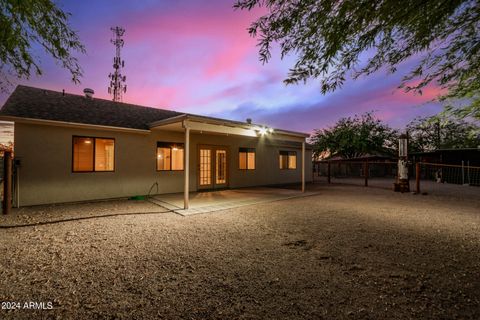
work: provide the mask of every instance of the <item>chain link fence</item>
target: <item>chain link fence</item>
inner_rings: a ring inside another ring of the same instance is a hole
[[[474,166],[470,166],[468,161],[464,161],[461,165],[444,164],[420,162],[416,164],[415,176],[416,180],[415,191],[418,193],[444,195],[452,195],[473,196],[480,197],[480,167]]]
[[[458,195],[466,197],[480,197],[480,167],[476,166],[470,166],[468,161],[463,161],[460,165],[419,162],[409,164],[408,168],[410,179],[410,191],[419,193],[445,196],[448,195]],[[391,161],[374,162],[360,161],[319,161],[313,163],[313,182],[323,182],[335,184],[344,184],[373,187],[388,189],[393,189],[393,185],[397,179],[398,163]]]
[[[396,180],[397,172],[397,163],[389,161],[376,161],[372,162],[360,161],[321,161],[313,163],[313,180],[318,182],[337,183],[357,185],[376,187],[389,189],[393,189],[393,184]]]

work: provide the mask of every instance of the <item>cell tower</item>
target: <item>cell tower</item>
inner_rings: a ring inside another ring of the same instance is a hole
[[[116,55],[113,60],[114,73],[109,73],[110,85],[108,89],[108,93],[113,95],[113,101],[120,102],[122,101],[122,94],[126,92],[127,88],[126,83],[126,76],[121,74],[121,70],[124,66],[124,61],[121,59],[120,52],[124,44],[124,40],[122,38],[126,30],[119,26],[112,28],[113,36],[110,42],[115,45],[116,49]]]

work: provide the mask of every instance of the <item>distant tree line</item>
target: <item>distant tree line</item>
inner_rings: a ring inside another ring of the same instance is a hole
[[[383,155],[396,156],[398,152],[398,141],[400,134],[406,133],[409,140],[409,152],[421,152],[439,149],[464,148],[480,148],[480,127],[476,124],[457,117],[450,117],[441,119],[437,116],[416,118],[408,124],[401,130],[394,129],[376,117],[372,111],[363,114],[339,119],[332,127],[316,130],[309,141],[313,146],[315,158],[325,159],[337,156],[346,159],[356,158],[369,155]]]

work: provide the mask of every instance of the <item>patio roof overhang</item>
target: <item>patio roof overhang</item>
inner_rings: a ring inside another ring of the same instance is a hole
[[[179,116],[154,122],[149,124],[150,130],[162,130],[184,132],[187,127],[193,132],[243,136],[252,137],[261,137],[264,133],[273,139],[300,142],[304,142],[305,138],[309,136],[309,134],[279,129],[269,128],[263,125],[246,123],[201,116],[186,114],[184,114]]]

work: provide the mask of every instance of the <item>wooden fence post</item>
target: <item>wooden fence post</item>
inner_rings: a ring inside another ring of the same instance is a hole
[[[364,161],[364,169],[365,183],[365,187],[368,187],[369,170],[369,164],[367,160],[365,163]]]
[[[9,151],[5,151],[4,154],[4,188],[4,193],[2,206],[3,214],[9,214],[11,210],[12,206],[12,153]]]
[[[316,182],[315,181],[315,177],[316,165],[315,161],[312,161],[312,183]]]
[[[420,177],[421,171],[420,164],[418,161],[416,164],[416,193],[419,194],[420,194]]]
[[[327,179],[329,185],[331,182],[331,165],[330,161],[328,161],[327,174]]]

